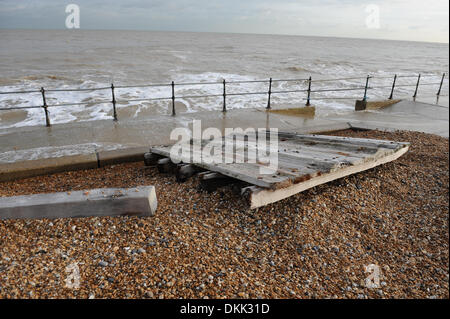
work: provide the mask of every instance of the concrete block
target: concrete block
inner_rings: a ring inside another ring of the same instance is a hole
[[[355,104],[355,111],[357,111],[366,110],[367,106],[367,101],[365,100],[357,100]]]
[[[56,218],[79,217],[102,216],[121,216],[125,215],[138,216],[153,216],[157,208],[157,200],[154,186],[144,186],[135,188],[108,188],[80,191],[40,194],[16,196],[12,197],[0,197],[0,219],[27,218]]]
[[[0,165],[0,182],[36,176],[56,173],[60,172],[78,170],[96,168],[98,167],[98,163],[96,154],[84,154],[80,155],[68,156],[35,160],[23,161],[11,163],[5,163]]]
[[[123,149],[108,151],[101,151],[97,153],[98,159],[98,164],[100,168],[105,166],[128,162],[134,162],[143,161],[144,153],[148,152],[149,147],[137,147],[135,148],[131,148]]]

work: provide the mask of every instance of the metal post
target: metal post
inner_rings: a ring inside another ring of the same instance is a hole
[[[266,108],[269,109],[271,109],[271,96],[272,90],[271,92],[272,86],[272,78],[270,78],[269,81],[268,99],[268,103]]]
[[[440,83],[439,89],[437,93],[437,96],[439,96],[441,92],[441,88],[442,88],[445,76],[445,73],[443,73]]]
[[[221,111],[225,112],[227,111],[226,108],[226,81],[227,80],[223,79],[223,110]]]
[[[112,96],[113,112],[113,120],[116,121],[117,121],[116,103],[114,88],[113,82],[111,85]]]
[[[420,82],[421,74],[419,74],[418,77],[416,85],[415,92],[413,96],[413,97],[415,101],[416,96],[417,96],[419,84]]]
[[[364,93],[363,101],[366,101],[367,99],[367,93],[368,87],[370,76],[369,74],[366,79],[366,81]]]
[[[393,95],[396,82],[397,76],[397,74],[395,74],[392,86],[391,92],[389,98],[389,100],[392,100],[393,99]]]
[[[172,116],[175,116],[176,115],[175,108],[175,86],[174,81],[171,82],[172,92]]]
[[[46,121],[46,126],[48,127],[52,126],[51,125],[48,112],[48,106],[46,102],[45,91],[46,90],[42,87],[41,86],[41,90],[43,101],[43,106],[42,106],[44,109]]]
[[[310,75],[308,82],[307,98],[306,106],[310,106],[310,102],[311,88],[312,77]]]

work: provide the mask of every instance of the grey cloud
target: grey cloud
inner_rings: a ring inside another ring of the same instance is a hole
[[[67,4],[72,3],[79,4],[81,11],[81,27],[85,29],[125,29],[199,31],[276,33],[282,34],[327,35],[347,37],[363,37],[367,34],[364,22],[367,14],[364,9],[367,4],[375,4],[380,6],[381,25],[389,26],[389,30],[381,28],[377,33],[377,37],[391,38],[393,33],[398,38],[409,40],[423,40],[422,35],[431,33],[436,41],[448,42],[448,30],[443,30],[442,25],[448,25],[448,5],[447,1],[430,0],[425,3],[419,0],[323,0],[313,1],[291,0],[146,0],[108,0],[0,0],[0,28],[64,28],[65,13],[64,9]]]

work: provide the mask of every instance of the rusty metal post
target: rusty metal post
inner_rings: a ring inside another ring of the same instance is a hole
[[[46,102],[45,91],[45,90],[42,86],[41,88],[41,92],[43,100],[43,104],[42,106],[44,110],[45,114],[46,122],[46,126],[48,127],[52,126],[51,125],[48,112],[48,106]]]
[[[268,99],[268,103],[266,109],[271,109],[271,101],[272,85],[272,78],[270,78],[269,81]]]
[[[367,75],[365,87],[363,101],[366,101],[367,99],[368,84],[369,84],[370,75]]]
[[[445,77],[445,72],[444,72],[441,79],[439,88],[437,94],[437,96],[439,96],[441,92],[441,88],[442,88]]]
[[[172,116],[175,116],[176,115],[175,108],[175,86],[174,81],[171,82],[172,94]]]
[[[227,80],[223,79],[223,110],[221,111],[225,112],[227,111],[226,106],[226,81]]]
[[[415,92],[413,96],[414,101],[417,96],[419,84],[420,82],[421,74],[419,74],[418,77],[416,85]]]
[[[397,74],[395,74],[393,82],[391,91],[390,95],[388,99],[391,100],[393,99],[393,96],[396,82],[397,76]]]
[[[310,106],[310,101],[311,91],[311,87],[312,77],[310,76],[308,81],[308,85],[307,96],[306,106]]]
[[[117,121],[116,103],[114,88],[113,82],[111,85],[112,96],[113,112],[113,120],[116,121]]]

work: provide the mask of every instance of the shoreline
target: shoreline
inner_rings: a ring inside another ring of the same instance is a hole
[[[392,105],[379,109],[324,116],[297,115],[285,114],[277,109],[268,112],[264,109],[237,109],[226,112],[216,111],[193,113],[181,113],[174,116],[162,115],[132,120],[120,120],[116,122],[108,120],[62,124],[56,124],[49,127],[27,127],[10,130],[0,130],[0,180],[5,180],[65,170],[80,166],[98,167],[101,153],[115,162],[126,161],[137,157],[141,154],[136,152],[136,148],[144,150],[156,145],[172,144],[176,141],[169,139],[171,131],[178,127],[191,127],[194,120],[201,120],[203,128],[210,127],[218,128],[223,132],[224,128],[265,128],[272,127],[285,132],[295,132],[303,134],[317,134],[351,128],[360,129],[377,129],[385,131],[406,130],[436,134],[448,138],[449,134],[449,117],[448,108],[429,104],[404,100]],[[64,168],[67,163],[71,164]]]

